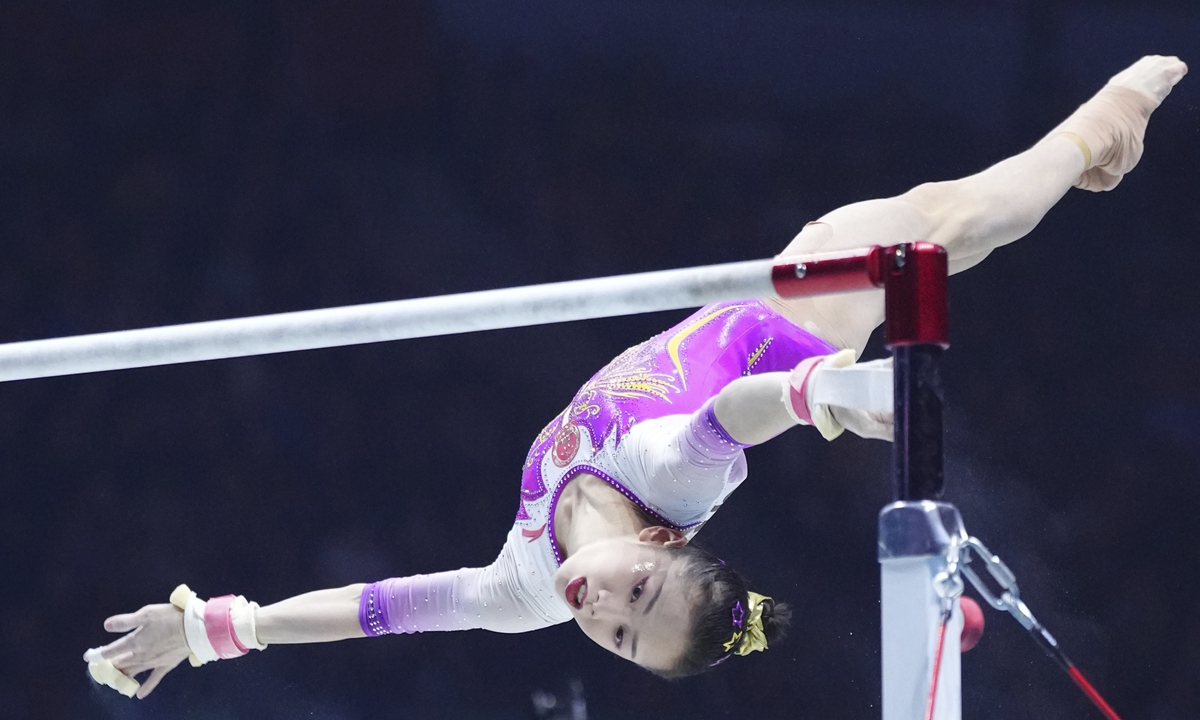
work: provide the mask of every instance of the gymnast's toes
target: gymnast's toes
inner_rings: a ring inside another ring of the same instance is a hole
[[[1187,65],[1177,57],[1153,55],[1144,57],[1112,78],[1107,85],[1124,87],[1139,93],[1153,100],[1155,108],[1162,102],[1172,89],[1186,74],[1188,70]]]
[[[1085,169],[1075,187],[1095,192],[1113,189],[1139,162],[1143,152],[1143,141],[1150,116],[1187,72],[1187,66],[1176,57],[1160,56],[1146,56],[1116,75],[1092,98],[1082,106],[1057,129],[1057,134],[1068,134],[1080,143],[1085,155]]]

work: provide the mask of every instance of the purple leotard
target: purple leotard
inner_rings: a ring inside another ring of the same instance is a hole
[[[616,488],[658,522],[693,536],[746,475],[743,447],[728,435],[712,413],[712,401],[724,386],[740,376],[791,369],[805,358],[832,353],[836,349],[791,323],[759,300],[706,306],[671,329],[622,353],[580,388],[570,404],[539,433],[524,463],[519,510],[500,557],[488,567],[390,579],[368,585],[361,596],[360,622],[366,635],[478,628],[519,633],[572,619],[569,607],[554,591],[553,575],[563,560],[552,525],[558,496],[571,479],[582,473],[595,475]]]

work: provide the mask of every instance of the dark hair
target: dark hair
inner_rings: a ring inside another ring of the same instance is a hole
[[[687,584],[693,617],[690,638],[681,657],[672,668],[652,670],[655,674],[668,679],[676,679],[706,672],[732,654],[746,640],[745,636],[728,652],[724,647],[733,637],[735,630],[732,615],[735,604],[741,602],[743,607],[749,607],[748,584],[744,576],[711,554],[692,545],[679,548],[666,548],[679,560],[687,563],[680,577]],[[791,611],[786,604],[767,599],[763,601],[762,625],[768,644],[772,646],[783,638],[790,623]]]

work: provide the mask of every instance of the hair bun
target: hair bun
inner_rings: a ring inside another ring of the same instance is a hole
[[[761,602],[762,612],[761,616],[764,634],[770,647],[785,637],[790,626],[792,613],[789,605],[781,602],[776,602],[768,597]]]
[[[768,648],[784,638],[792,614],[787,605],[755,593],[754,598],[759,604],[751,611],[748,583],[742,575],[719,559],[691,544],[682,547],[665,549],[676,559],[685,562],[681,577],[689,589],[688,598],[693,617],[692,624],[683,654],[672,667],[652,669],[660,677],[677,678],[705,672],[723,663],[733,655],[763,649],[764,639]],[[752,614],[757,618],[753,634],[748,627]],[[747,643],[753,635],[755,648],[751,649]]]

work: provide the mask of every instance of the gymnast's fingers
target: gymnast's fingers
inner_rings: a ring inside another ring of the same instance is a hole
[[[834,406],[830,408],[834,419],[846,429],[863,438],[892,441],[894,433],[892,413],[874,413],[858,410],[852,410]]]
[[[144,683],[142,683],[136,694],[138,699],[143,699],[151,693],[157,686],[164,676],[172,670],[178,665],[178,660],[174,664],[167,666],[162,666],[156,667]]]
[[[161,666],[173,667],[189,655],[186,648],[171,648],[158,646],[152,647],[139,648],[124,659],[115,663],[120,670],[130,676],[134,676]]]
[[[139,663],[123,667],[117,667],[118,670],[127,676],[135,679],[136,681],[138,675],[140,675],[154,669],[157,665],[143,663]]]
[[[129,651],[109,655],[105,658],[111,662],[114,667],[123,672],[125,672],[124,667],[133,657],[134,653]],[[132,678],[132,673],[125,673],[131,676]]]
[[[142,627],[138,627],[125,635],[115,640],[105,647],[104,657],[112,658],[114,652],[139,651],[144,644],[141,639],[144,634]]]
[[[865,439],[880,440],[888,442],[893,442],[894,432],[892,424],[885,424],[877,422],[873,419],[852,429],[854,433]]]
[[[140,658],[134,661],[132,657],[122,662],[113,662],[118,670],[131,677],[136,678],[137,675],[154,669],[164,664],[163,659],[159,658],[148,659]]]
[[[121,672],[107,659],[88,662],[88,671],[93,680],[100,684],[107,686],[116,690],[127,697],[133,697],[139,688],[139,682]]]
[[[893,413],[871,413],[870,416],[875,425],[875,435],[872,437],[890,442],[894,442],[894,417]]]
[[[85,662],[92,662],[104,659],[117,662],[117,658],[123,655],[131,655],[141,649],[141,644],[138,639],[140,634],[136,629],[134,632],[126,635],[106,645],[88,650],[84,655]]]
[[[147,608],[145,607],[133,613],[115,615],[105,620],[104,625],[105,630],[111,633],[127,632],[135,629],[144,623],[147,615]]]

